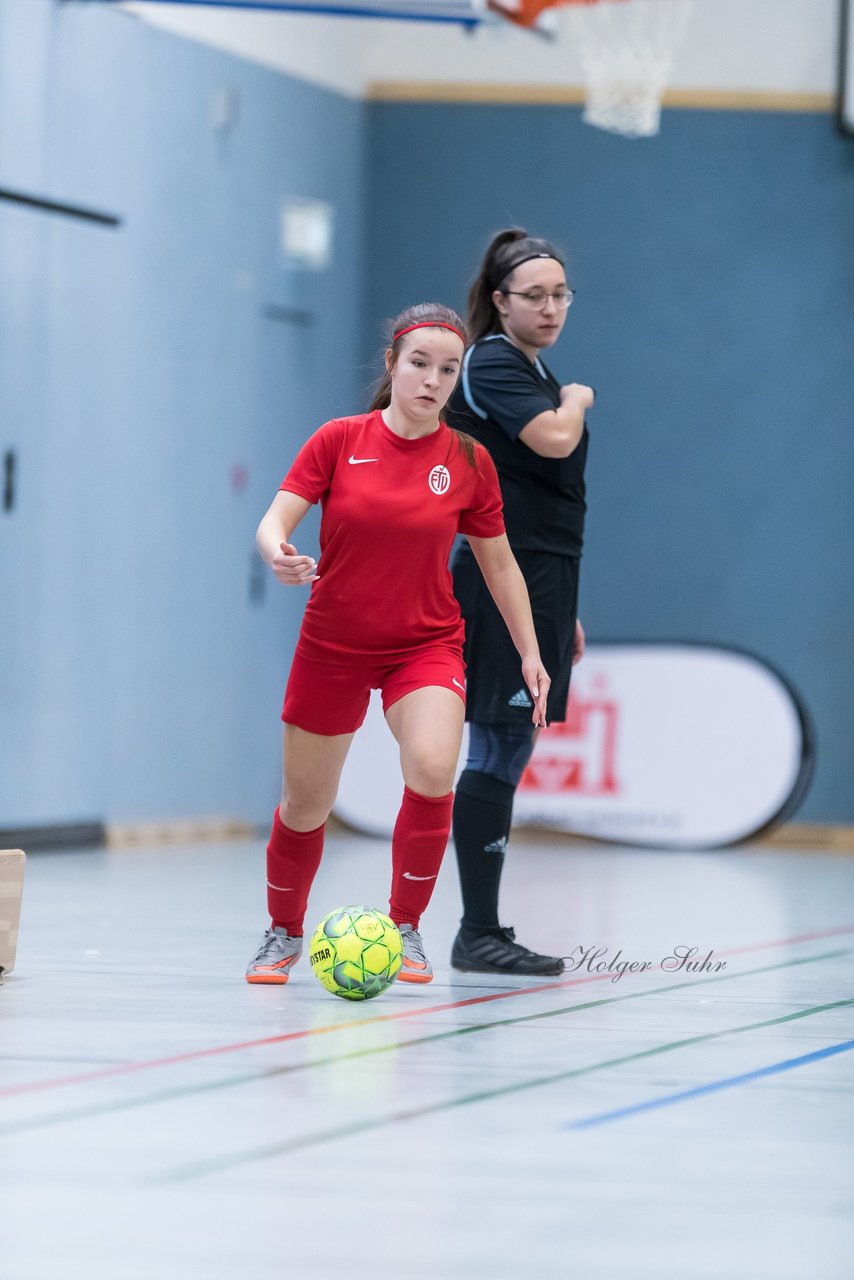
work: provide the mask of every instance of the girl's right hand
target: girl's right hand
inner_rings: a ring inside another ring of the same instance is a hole
[[[296,547],[291,544],[282,542],[272,561],[270,566],[279,582],[285,585],[303,585],[313,581],[319,576],[316,571],[316,562],[310,557],[298,554]]]
[[[542,664],[539,654],[523,657],[522,664],[523,678],[534,702],[532,721],[536,728],[545,728],[547,723],[546,717],[548,694],[551,683],[550,677]]]
[[[596,400],[594,388],[581,384],[568,384],[560,388],[560,396],[562,405],[571,400],[578,408],[585,409],[591,408]]]

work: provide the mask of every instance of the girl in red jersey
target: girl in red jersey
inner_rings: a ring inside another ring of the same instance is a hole
[[[483,446],[446,426],[440,415],[458,380],[466,339],[462,321],[452,310],[436,304],[421,304],[404,311],[394,323],[385,357],[386,373],[369,413],[327,422],[303,446],[257,531],[259,551],[281,584],[311,587],[284,700],[284,779],[267,854],[268,907],[272,922],[245,973],[249,983],[285,983],[301,951],[307,898],[322,855],[324,830],[350,744],[366,713],[371,689],[380,688],[386,720],[399,746],[405,792],[392,839],[392,880],[389,913],[400,929],[405,949],[400,980],[423,983],[433,979],[418,928],[436,881],[450,829],[454,778],[465,716],[464,630],[447,563],[456,534],[465,534],[519,655],[525,687],[531,691],[533,724],[543,724],[550,681],[540,658],[526,587],[504,533],[501,498],[495,466]],[[321,502],[320,563],[300,554],[292,539],[300,521],[315,502]]]

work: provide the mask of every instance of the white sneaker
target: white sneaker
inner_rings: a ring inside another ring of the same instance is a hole
[[[303,937],[290,937],[285,927],[274,927],[267,930],[256,954],[246,970],[246,981],[250,983],[269,984],[283,984],[288,981],[291,967],[300,957],[303,945]]]
[[[418,931],[410,923],[402,923],[398,927],[403,944],[403,956],[402,963],[398,976],[398,981],[423,984],[433,981],[433,969],[424,951],[423,942]]]

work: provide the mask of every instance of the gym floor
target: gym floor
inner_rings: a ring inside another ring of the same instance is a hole
[[[263,841],[33,854],[28,860],[17,967],[0,991],[0,1265],[1,1280],[242,1280],[262,1272],[319,1279],[532,1280],[541,1274],[595,1280],[851,1280],[854,1246],[854,858],[842,855],[759,846],[709,853],[677,854],[551,842],[515,834],[504,882],[506,917],[524,943],[573,957],[561,979],[531,980],[455,974],[447,963],[459,905],[451,850],[422,931],[437,977],[430,987],[396,985],[375,1001],[354,1005],[323,992],[304,957],[287,987],[249,987],[242,972],[265,926]],[[385,908],[391,854],[383,842],[340,833],[330,837],[309,908],[309,923],[336,906],[358,901]]]

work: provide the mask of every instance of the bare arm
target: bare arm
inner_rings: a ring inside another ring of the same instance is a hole
[[[533,723],[538,726],[545,726],[547,696],[551,681],[542,664],[525,581],[511,550],[506,535],[492,538],[479,538],[468,535],[468,540],[488,588],[507,626],[514,644],[522,660],[522,672],[534,702]]]
[[[256,541],[261,556],[270,567],[279,581],[286,585],[301,585],[312,581],[317,577],[315,561],[311,557],[298,555],[296,547],[290,541],[292,534],[312,505],[309,501],[291,492],[280,490],[258,526]]]
[[[572,665],[575,666],[582,660],[586,646],[586,635],[580,619],[577,618],[575,627],[574,650],[572,660]]]
[[[579,384],[570,384],[561,388],[561,403],[557,409],[543,412],[533,419],[523,428],[518,437],[525,445],[540,456],[552,458],[567,458],[578,446],[583,434],[585,410],[593,405],[595,396],[592,388]]]

